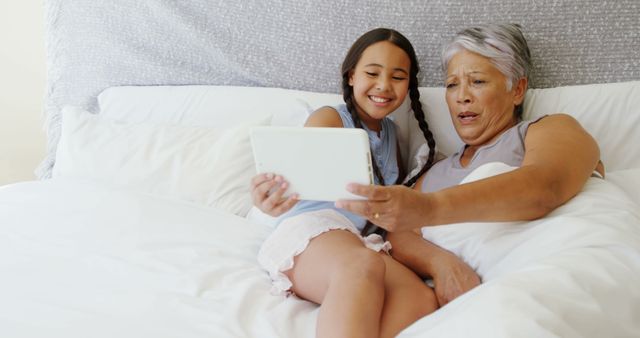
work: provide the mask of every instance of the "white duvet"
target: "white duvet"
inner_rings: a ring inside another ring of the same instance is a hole
[[[212,208],[77,180],[52,179],[48,181],[21,183],[0,188],[0,337],[34,337],[182,337],[313,337],[317,306],[296,298],[271,295],[268,275],[257,266],[256,257],[258,247],[270,228]],[[435,227],[428,232],[435,242],[461,256],[483,276],[483,284],[405,330],[399,337],[640,337],[640,217],[637,206],[621,189],[606,181],[591,178],[580,195],[542,220],[519,223],[469,223]]]

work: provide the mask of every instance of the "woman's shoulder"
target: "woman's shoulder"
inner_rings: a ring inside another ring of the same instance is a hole
[[[305,123],[305,127],[345,127],[338,111],[335,107],[323,106],[314,111],[307,119]]]
[[[568,114],[564,113],[554,113],[539,118],[531,122],[528,128],[527,135],[532,134],[537,134],[543,132],[545,133],[549,131],[556,130],[567,132],[571,132],[573,130],[580,130],[583,128],[580,124],[575,118]]]

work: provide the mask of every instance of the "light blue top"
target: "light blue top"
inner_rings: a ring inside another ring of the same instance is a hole
[[[397,160],[397,137],[394,123],[390,118],[386,117],[382,121],[380,135],[377,132],[370,130],[363,124],[364,129],[367,133],[369,138],[370,146],[373,157],[381,172],[386,185],[395,184],[399,174],[399,170]],[[303,213],[323,209],[333,209],[339,212],[351,220],[358,229],[362,230],[366,223],[366,219],[362,217],[339,208],[334,207],[334,202],[320,201],[301,200],[289,211],[278,218],[277,223],[285,219]],[[345,104],[335,107],[339,114],[342,120],[344,128],[355,128],[354,123]],[[330,165],[347,165],[349,164],[333,163]],[[374,176],[375,183],[379,184],[377,177]]]
[[[542,118],[532,121],[522,121],[506,131],[496,139],[493,143],[480,147],[475,153],[466,167],[463,167],[460,163],[460,159],[467,145],[463,145],[459,151],[439,162],[429,169],[426,175],[421,188],[422,192],[432,192],[444,189],[458,184],[475,169],[484,164],[492,162],[501,162],[510,166],[521,167],[525,152],[524,141],[526,133],[530,124],[538,121]]]

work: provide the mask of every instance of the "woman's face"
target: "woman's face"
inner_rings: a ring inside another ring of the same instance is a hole
[[[511,90],[507,90],[506,83],[506,78],[491,62],[488,58],[466,50],[462,50],[454,55],[448,65],[446,82],[446,99],[455,129],[465,144],[473,146],[480,146],[491,143],[503,132],[516,124],[514,113],[514,108],[522,102],[526,88],[526,80],[524,79],[513,85]]]
[[[383,41],[372,44],[364,50],[349,79],[349,83],[353,88],[353,94],[356,105],[361,118],[365,123],[374,120],[380,120],[398,108],[403,102],[408,92],[410,65],[410,60],[406,52],[389,41]]]

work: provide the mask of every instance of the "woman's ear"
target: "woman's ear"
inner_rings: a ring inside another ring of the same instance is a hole
[[[353,87],[353,76],[354,72],[355,71],[351,70],[349,72],[349,80],[348,82],[349,86]]]
[[[518,105],[522,104],[525,95],[528,87],[528,79],[523,77],[524,78],[519,79],[514,88],[513,87],[514,95],[514,106],[518,106]]]

